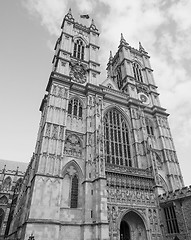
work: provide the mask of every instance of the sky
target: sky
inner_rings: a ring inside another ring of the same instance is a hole
[[[89,14],[100,32],[100,52],[99,56],[101,68],[104,74],[110,50],[115,53],[119,44],[121,32],[129,44],[137,49],[139,40],[149,54],[155,80],[160,96],[161,105],[170,113],[169,122],[185,184],[190,186],[191,182],[190,172],[191,166],[190,150],[191,146],[191,70],[190,66],[191,62],[191,0],[185,0],[79,0],[9,0],[0,0],[0,6],[0,90],[0,159],[29,162],[35,147],[40,118],[40,113],[39,109],[51,71],[55,43],[60,34],[60,26],[65,15],[71,6],[74,19],[89,26],[92,20],[80,20],[79,14]]]

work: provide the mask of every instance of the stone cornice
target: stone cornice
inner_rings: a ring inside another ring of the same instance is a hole
[[[57,72],[52,71],[49,78],[48,85],[47,83],[46,91],[49,92],[51,85],[54,80],[63,84],[64,83],[68,85],[69,86],[73,85],[72,84],[71,81],[71,77],[66,75],[61,74]]]
[[[147,169],[134,168],[132,167],[118,166],[114,165],[106,164],[106,170],[104,171],[116,174],[132,176],[146,179],[151,179],[153,180],[154,178],[152,174],[152,171],[151,171]]]

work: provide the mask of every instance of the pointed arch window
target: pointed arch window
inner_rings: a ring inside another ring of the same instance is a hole
[[[150,135],[154,136],[154,130],[152,122],[149,118],[146,118],[146,124],[147,134]]]
[[[22,178],[19,178],[17,181],[14,189],[14,193],[17,194],[19,193],[22,185]]]
[[[3,182],[3,190],[8,191],[11,189],[11,184],[12,182],[11,177],[8,176],[8,178],[7,176]]]
[[[105,114],[104,119],[104,141],[105,145],[106,163],[111,164],[132,167],[131,152],[129,137],[129,130],[125,120],[121,113],[116,110],[117,109],[112,109]]]
[[[78,179],[77,175],[75,175],[72,177],[71,190],[71,203],[70,207],[73,208],[77,208],[78,206]]]
[[[138,82],[143,82],[143,79],[141,69],[139,65],[135,62],[133,64],[133,71],[135,80],[140,81]]]
[[[74,98],[70,100],[68,106],[68,115],[69,115],[73,118],[82,119],[82,104],[78,99]]]
[[[74,57],[79,59],[84,60],[84,49],[85,49],[83,41],[81,39],[77,39],[74,43],[74,47],[73,54]]]

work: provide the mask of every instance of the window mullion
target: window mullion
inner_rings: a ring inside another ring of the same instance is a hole
[[[115,139],[115,147],[117,151],[116,151],[118,154],[114,154],[116,155],[116,159],[118,159],[118,163],[120,163],[119,158],[119,148],[118,134],[117,121],[116,123],[117,119],[117,114],[118,114],[115,110],[115,113],[113,117],[114,118],[115,118],[114,124],[115,126],[115,136],[116,134]]]
[[[111,142],[112,141],[111,137],[111,126],[110,115],[108,112],[108,121],[109,131],[108,135],[109,133],[109,139],[111,139],[109,142],[109,146],[110,156],[110,163],[112,163],[112,155]]]
[[[79,117],[79,113],[80,101],[78,99],[77,106],[77,120]]]
[[[124,144],[126,149],[126,153],[127,157],[126,155],[127,161],[128,163],[127,164],[129,167],[129,162],[128,149],[127,142],[126,129],[124,129],[125,143]]]
[[[124,149],[123,134],[123,125],[121,120],[121,116],[119,116],[119,123],[121,135],[121,142],[122,154],[121,158],[122,157],[123,164],[125,167],[125,158]]]
[[[74,110],[74,100],[73,98],[71,102],[72,106],[72,110],[71,115],[73,118]]]
[[[115,133],[114,120],[114,111],[112,111],[112,121],[113,135],[113,141],[114,153],[115,165],[116,163],[116,151],[115,142],[116,144],[115,139]]]

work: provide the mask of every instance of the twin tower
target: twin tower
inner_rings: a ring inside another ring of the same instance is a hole
[[[166,110],[160,106],[159,97],[153,76],[153,71],[150,65],[149,56],[140,43],[138,50],[130,46],[122,35],[118,49],[114,56],[110,55],[107,65],[107,77],[105,81],[100,81],[100,65],[98,61],[99,51],[99,32],[93,21],[89,27],[84,26],[75,21],[70,10],[64,18],[61,28],[62,32],[55,45],[55,54],[53,60],[53,67],[46,90],[47,92],[41,104],[40,110],[42,114],[39,129],[35,151],[25,175],[22,187],[12,219],[8,239],[63,240],[153,240],[163,239],[163,229],[164,225],[158,195],[184,186],[168,122]]]

